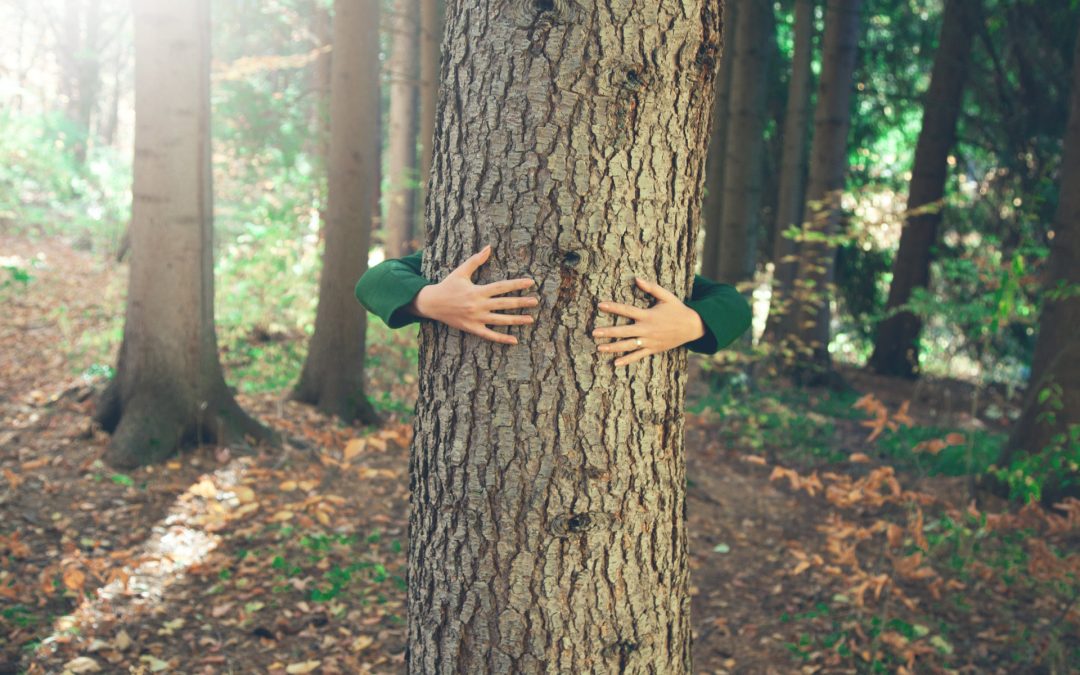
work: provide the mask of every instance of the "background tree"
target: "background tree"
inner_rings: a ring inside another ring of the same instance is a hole
[[[379,46],[378,33],[378,0],[336,0],[335,5],[330,116],[330,164],[325,248],[314,331],[300,378],[292,397],[348,421],[373,422],[377,418],[364,392],[364,368],[366,313],[353,298],[353,286],[367,268],[367,257],[375,199],[374,181],[378,161],[377,142]]]
[[[441,0],[420,0],[419,97],[419,131],[420,153],[418,176],[421,200],[417,210],[417,240],[423,236],[423,220],[427,191],[427,184],[430,177],[436,112],[440,82],[440,52],[443,28],[443,4]]]
[[[480,281],[528,275],[535,279],[541,300],[535,326],[509,349],[431,322],[422,325],[419,367],[421,377],[411,464],[409,671],[414,672],[690,672],[682,413],[686,367],[685,351],[666,352],[623,370],[600,358],[588,329],[595,323],[597,298],[633,303],[632,276],[648,276],[685,297],[690,288],[721,23],[719,2],[663,0],[616,12],[603,3],[586,12],[575,3],[450,3],[444,43],[445,79],[437,125],[425,276],[437,280],[489,241],[495,253],[479,274]]]
[[[809,383],[823,382],[831,372],[832,363],[828,348],[830,337],[830,304],[836,246],[829,239],[839,230],[841,214],[841,198],[844,187],[847,163],[847,135],[850,118],[852,81],[859,33],[861,0],[831,0],[827,2],[822,64],[816,103],[803,239],[800,243],[794,307],[790,326],[779,338],[793,345],[799,355],[793,371],[798,380]]]
[[[731,74],[737,31],[733,30],[738,12],[738,2],[728,2],[725,6],[725,18],[723,24],[722,50],[719,59],[719,69],[715,84],[715,100],[711,125],[709,148],[706,163],[706,183],[702,209],[703,233],[701,270],[703,275],[714,279],[719,277],[719,257],[721,230],[723,219],[724,173],[730,102]]]
[[[385,230],[386,253],[390,257],[399,257],[415,249],[415,223],[417,160],[417,135],[416,131],[418,92],[417,86],[420,40],[418,21],[419,17],[419,0],[395,0],[392,18],[392,45],[388,68],[390,96],[388,122],[386,215]]]
[[[1080,192],[1074,188],[1080,184],[1080,36],[1078,36],[1074,58],[1069,121],[1066,132],[1059,178],[1060,192],[1053,228],[1046,278],[1047,291],[1039,323],[1039,334],[1032,363],[1032,370],[1025,396],[1022,414],[1013,427],[998,464],[1008,468],[1022,456],[1050,452],[1048,463],[1057,469],[1043,487],[1043,498],[1051,503],[1065,494],[1080,495],[1076,466],[1077,452],[1080,447]]]
[[[783,140],[773,252],[774,273],[771,303],[767,333],[776,333],[775,322],[786,316],[786,309],[780,307],[790,300],[797,264],[795,239],[782,235],[786,229],[801,224],[805,201],[805,185],[807,169],[807,138],[810,113],[810,92],[814,29],[814,0],[795,0],[795,31],[783,131]]]
[[[99,401],[95,419],[114,436],[106,460],[113,466],[128,467],[159,461],[186,443],[243,441],[246,434],[265,439],[270,433],[240,410],[225,382],[219,365],[213,311],[214,296],[209,118],[209,0],[178,3],[165,0],[140,0],[135,3],[136,99],[136,131],[129,291],[122,344],[115,375]]]
[[[717,257],[718,262],[717,279],[731,284],[752,278],[757,257],[757,243],[761,226],[760,218],[766,94],[768,89],[769,60],[775,50],[775,22],[771,3],[754,0],[740,2],[735,27],[738,38],[733,54],[726,142],[725,146],[723,203]]]
[[[929,88],[925,96],[922,127],[916,148],[908,199],[908,211],[893,268],[893,276],[886,309],[894,313],[878,325],[874,351],[867,365],[878,373],[910,377],[917,373],[919,362],[918,338],[923,322],[912,312],[902,308],[908,303],[914,289],[928,287],[932,249],[937,240],[948,173],[948,157],[955,143],[957,123],[961,110],[973,36],[978,33],[975,22],[981,19],[977,0],[947,0]]]

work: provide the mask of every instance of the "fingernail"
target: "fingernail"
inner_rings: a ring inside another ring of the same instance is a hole
[[[605,334],[605,332],[601,330],[594,330],[593,335],[597,337],[603,337]]]

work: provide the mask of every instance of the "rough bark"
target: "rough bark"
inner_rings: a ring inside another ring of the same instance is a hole
[[[739,3],[729,1],[725,8],[722,42],[722,53],[715,85],[715,100],[711,125],[709,148],[706,163],[706,181],[702,210],[703,232],[701,274],[714,279],[719,276],[719,257],[723,203],[724,169],[730,104],[732,63],[737,33],[734,29]]]
[[[100,400],[95,417],[113,436],[105,461],[116,467],[130,467],[159,461],[185,444],[242,442],[247,435],[266,439],[270,433],[240,410],[225,383],[219,363],[213,319],[212,212],[210,151],[209,62],[209,0],[178,3],[165,0],[140,0],[135,3],[136,119],[130,277],[123,339],[115,377]]]
[[[771,336],[777,332],[776,323],[787,317],[797,264],[795,240],[783,235],[786,230],[801,223],[804,209],[807,166],[807,144],[810,103],[811,68],[814,28],[814,0],[795,0],[795,37],[783,131],[783,142],[773,252],[774,268],[770,306],[766,335]]]
[[[727,134],[721,228],[718,255],[718,280],[734,284],[750,279],[753,275],[756,261],[756,244],[760,228],[760,212],[762,193],[762,166],[764,147],[764,129],[769,60],[775,48],[775,22],[771,3],[760,0],[740,1],[735,29],[739,36],[734,52],[731,80],[730,108]]]
[[[439,0],[420,0],[419,99],[419,139],[421,148],[418,169],[419,184],[422,196],[417,215],[420,221],[416,238],[421,241],[424,235],[422,221],[431,169],[432,153],[436,111],[440,79],[440,51],[443,29],[443,3]]]
[[[379,79],[378,0],[336,0],[333,27],[333,52],[330,100],[330,144],[327,217],[323,262],[315,327],[301,376],[292,397],[348,421],[373,422],[377,418],[364,392],[364,357],[366,313],[353,296],[354,285],[367,268],[372,216],[376,204],[377,128]]]
[[[874,350],[868,365],[877,373],[911,378],[917,375],[919,359],[918,339],[922,326],[921,320],[911,311],[897,311],[910,300],[913,290],[929,285],[932,247],[936,243],[948,171],[947,158],[956,141],[956,127],[962,105],[965,80],[969,66],[972,39],[976,31],[972,22],[978,10],[978,0],[947,0],[945,7],[938,48],[924,105],[923,123],[917,143],[910,185],[906,218],[893,268],[893,274],[886,310],[896,312],[877,327]]]
[[[720,3],[701,0],[621,0],[605,3],[482,0],[448,4],[443,73],[429,206],[424,275],[437,280],[489,241],[495,253],[478,275],[480,282],[526,274],[535,279],[541,301],[535,326],[515,328],[521,344],[508,348],[426,321],[421,328],[420,387],[411,460],[408,669],[413,673],[690,673],[690,664],[682,411],[685,387],[686,351],[674,350],[620,370],[599,355],[590,333],[600,298],[644,304],[631,287],[634,274],[650,277],[682,294],[690,290],[720,28]]]
[[[1078,35],[1073,63],[1069,116],[1059,177],[1059,199],[1055,215],[1047,271],[1047,290],[1065,288],[1067,292],[1045,298],[1039,324],[1039,331],[1032,363],[1032,369],[1021,416],[1013,428],[998,465],[1008,467],[1015,458],[1025,453],[1037,453],[1048,447],[1067,444],[1058,442],[1060,434],[1067,440],[1069,428],[1080,424],[1080,192],[1074,187],[1080,184],[1080,37]],[[1043,487],[1043,500],[1051,503],[1068,494],[1077,496],[1079,492],[1077,472],[1073,468],[1069,486],[1062,480],[1052,480]],[[1040,402],[1040,393],[1047,388],[1058,390],[1045,401]],[[1047,414],[1054,412],[1052,419]]]
[[[835,246],[826,239],[837,232],[841,215],[841,201],[847,165],[847,136],[850,123],[851,95],[859,32],[861,0],[829,0],[826,9],[822,65],[815,110],[813,139],[807,189],[806,220],[803,229],[811,238],[800,243],[791,324],[780,336],[781,348],[796,354],[790,372],[796,380],[805,384],[826,383],[832,375],[832,363],[828,348],[830,336],[830,302],[833,292]]]
[[[390,85],[390,104],[388,116],[387,179],[385,237],[387,257],[399,257],[416,249],[415,222],[417,155],[416,121],[418,94],[417,80],[419,36],[418,25],[419,0],[395,0],[392,21],[392,46],[388,66]]]

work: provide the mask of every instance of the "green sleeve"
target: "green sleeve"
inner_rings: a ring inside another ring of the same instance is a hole
[[[355,296],[365,308],[378,316],[391,328],[396,329],[421,320],[408,310],[407,306],[422,288],[432,283],[421,274],[422,250],[398,259],[388,259],[368,269],[355,286]]]
[[[744,297],[731,285],[714,281],[700,275],[695,275],[690,299],[684,303],[696,311],[701,318],[705,327],[705,334],[700,338],[685,345],[690,351],[707,354],[712,354],[732,343],[750,327],[752,316],[750,305]]]

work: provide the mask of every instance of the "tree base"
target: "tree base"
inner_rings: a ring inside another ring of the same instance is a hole
[[[380,424],[382,420],[362,390],[351,392],[347,394],[336,393],[331,386],[321,387],[310,377],[305,372],[289,396],[289,400],[312,406],[324,414],[336,417],[347,424],[374,425]]]
[[[102,460],[116,469],[129,469],[160,462],[185,448],[206,445],[233,445],[248,446],[249,442],[279,444],[280,440],[276,434],[243,411],[224,387],[203,407],[169,399],[160,392],[135,391],[125,400],[121,393],[118,378],[110,383],[99,399],[93,419],[114,436]]]

